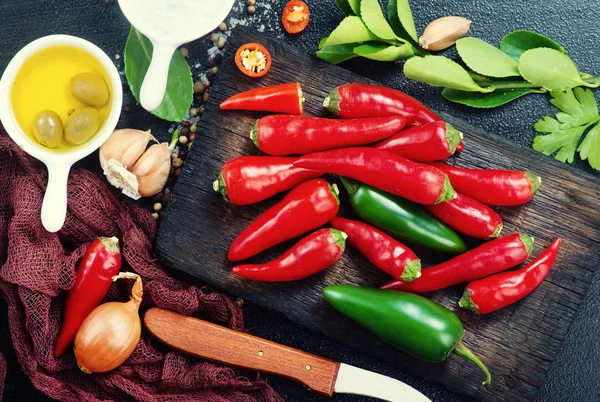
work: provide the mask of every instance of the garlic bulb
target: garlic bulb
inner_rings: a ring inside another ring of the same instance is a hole
[[[470,29],[471,21],[465,18],[457,16],[447,16],[432,21],[425,29],[419,40],[419,44],[424,50],[437,51],[445,49],[451,46],[459,39],[465,36]]]
[[[152,138],[156,141],[149,132],[145,132],[138,130],[119,130],[114,132],[110,139],[103,146],[100,151],[100,161],[105,175],[110,184],[119,189],[130,198],[137,199],[154,195],[161,191],[165,185],[169,175],[171,164],[171,154],[177,142],[177,131],[173,135],[171,144],[164,143],[153,145],[146,149],[148,143]]]

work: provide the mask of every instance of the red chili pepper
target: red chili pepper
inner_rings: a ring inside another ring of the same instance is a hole
[[[387,289],[420,293],[430,292],[458,284],[482,278],[513,267],[525,261],[528,257],[532,249],[533,239],[526,234],[517,233],[495,239],[450,260],[432,267],[423,269],[421,277],[410,283],[395,280],[389,282],[381,287]]]
[[[218,177],[213,184],[214,190],[220,192],[226,200],[236,205],[245,205],[260,202],[272,196],[295,187],[304,181],[324,175],[320,172],[294,167],[293,162],[298,158],[263,156],[244,156],[229,161],[225,163]]]
[[[342,118],[353,118],[399,116],[405,117],[408,125],[422,125],[439,120],[440,117],[414,98],[400,91],[381,86],[355,83],[349,83],[334,89],[325,100],[323,105],[332,113]]]
[[[235,56],[235,62],[240,71],[246,75],[253,78],[259,78],[265,76],[270,69],[272,62],[271,56],[268,50],[262,45],[258,43],[248,43],[239,47]]]
[[[310,12],[307,4],[299,0],[291,0],[285,5],[282,15],[282,23],[286,31],[291,34],[296,34],[304,30],[308,24],[310,17]]]
[[[67,296],[62,326],[55,345],[54,355],[57,357],[63,354],[67,347],[72,344],[79,328],[85,319],[95,308],[99,306],[112,284],[112,277],[119,273],[121,266],[121,256],[118,244],[118,239],[114,237],[110,238],[100,237],[90,244],[77,269],[75,281]]]
[[[392,276],[393,278],[407,282],[413,281],[421,275],[421,263],[417,256],[407,247],[383,232],[363,222],[337,217],[336,217],[329,223],[335,228],[345,232],[348,236],[348,242],[370,261],[373,265]]]
[[[420,162],[426,162],[442,160],[447,158],[452,155],[455,151],[462,138],[462,134],[448,123],[441,121],[437,121],[420,126],[416,126],[400,132],[393,136],[375,145],[374,148],[385,150],[395,153],[413,161]]]
[[[264,264],[247,264],[234,267],[232,273],[248,279],[267,282],[284,282],[302,279],[321,271],[332,265],[339,260],[344,251],[347,235],[339,230],[327,228],[316,231],[302,239],[279,258]]]
[[[362,148],[358,147],[340,149],[312,154],[301,157],[294,163],[295,167],[318,170],[328,173],[349,177],[387,192],[407,199],[417,203],[429,205],[445,201],[455,197],[455,193],[446,175],[441,171],[429,165],[413,162],[401,156],[385,151],[372,148]]]
[[[369,144],[383,139],[395,134],[404,127],[406,120],[397,116],[387,117],[344,120],[309,117],[305,116],[272,115],[263,117],[257,121],[251,133],[251,139],[260,150],[271,155],[282,155],[305,154],[327,150]]]
[[[459,302],[460,307],[470,310],[479,314],[486,314],[500,309],[516,302],[527,296],[541,284],[550,271],[555,261],[562,239],[557,238],[550,246],[528,265],[518,270],[496,274],[483,279],[472,282],[467,286],[462,297]]]
[[[518,171],[502,170],[461,168],[453,166],[449,166],[435,161],[432,165],[445,172],[456,191],[489,205],[500,206],[513,206],[523,204],[527,202],[535,195],[539,188],[541,182],[541,178],[533,173]]]
[[[460,152],[459,153],[464,151],[465,146],[463,141],[461,141],[457,147],[456,150],[456,152]]]
[[[337,214],[339,207],[338,190],[335,184],[330,186],[324,179],[314,179],[301,184],[288,193],[281,201],[266,211],[250,224],[234,241],[229,250],[228,257],[230,261],[238,261],[248,258],[284,241],[294,238],[317,228],[328,222]]]
[[[237,110],[260,111],[298,115],[303,115],[304,99],[302,89],[300,83],[289,83],[280,85],[257,88],[247,91],[239,93],[223,101],[219,107],[223,110]]]
[[[427,206],[428,210],[439,219],[454,229],[460,232],[475,238],[484,239],[498,237],[502,228],[502,219],[496,212],[487,206],[467,196],[457,193],[457,197],[452,200],[435,205]]]

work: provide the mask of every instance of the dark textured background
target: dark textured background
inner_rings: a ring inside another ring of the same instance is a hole
[[[449,14],[461,15],[474,21],[470,34],[496,44],[507,33],[513,30],[526,28],[548,35],[562,44],[576,61],[580,70],[600,75],[600,61],[596,52],[600,31],[595,20],[600,13],[600,2],[579,2],[575,0],[533,0],[526,2],[514,0],[411,0],[418,31],[422,31],[429,20]],[[123,50],[129,27],[116,4],[108,5],[102,0],[0,0],[0,71],[4,70],[11,57],[28,42],[45,35],[59,33],[71,34],[91,40],[105,50],[122,71]],[[539,395],[539,401],[600,401],[600,367],[597,362],[600,358],[600,278],[597,274],[588,296],[566,339],[563,349]],[[445,102],[439,94],[439,90],[408,81],[402,77],[401,64],[351,61],[344,66],[352,70],[408,92],[436,110],[452,114],[529,147],[535,134],[531,127],[540,116],[555,113],[545,95],[531,95],[498,109],[486,111],[474,110]],[[245,307],[247,325],[256,335],[398,378],[414,386],[435,401],[464,401],[461,397],[451,394],[438,386],[400,372],[390,365],[382,363],[292,323],[280,316],[248,303]],[[318,40],[329,33],[343,17],[332,0],[307,0],[312,12],[310,25],[305,32],[295,37],[283,34],[278,22],[285,0],[257,0],[257,13],[250,17],[245,11],[244,1],[240,0],[227,21],[249,17],[247,24],[258,28],[263,23],[268,33],[311,52],[316,50]],[[6,380],[5,401],[43,401],[49,399],[35,389],[21,371],[12,349],[7,325],[6,306],[0,307],[0,351],[7,357],[9,372]],[[154,118],[135,105],[129,113],[123,114],[119,127],[151,128],[155,134],[164,133],[161,138],[166,139],[170,124]],[[271,376],[270,383],[291,401],[322,401],[326,400],[308,393],[299,385]],[[196,77],[206,70],[207,49],[213,45],[205,38],[187,46],[190,51],[189,59]],[[334,401],[365,401],[370,399],[351,396],[335,396]],[[586,163],[577,163],[576,167],[592,172]],[[125,102],[132,102],[130,94],[125,93]]]

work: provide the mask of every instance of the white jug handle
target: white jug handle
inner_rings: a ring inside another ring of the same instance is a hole
[[[65,220],[67,208],[67,185],[69,173],[71,165],[53,165],[48,167],[48,183],[44,197],[41,212],[41,217],[42,223],[46,230],[53,233],[59,231],[62,227]]]
[[[140,92],[140,104],[148,111],[152,111],[159,107],[164,97],[167,87],[169,67],[174,52],[178,46],[159,44],[153,42],[153,49],[152,60],[144,78]]]

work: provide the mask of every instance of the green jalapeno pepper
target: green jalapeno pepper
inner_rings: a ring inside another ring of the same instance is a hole
[[[340,177],[343,184],[349,194],[351,204],[354,211],[360,218],[380,228],[401,240],[437,251],[452,254],[461,254],[467,250],[465,243],[455,231],[431,215],[422,207],[412,202],[359,182]]]
[[[491,375],[487,368],[461,341],[464,331],[463,325],[457,316],[445,307],[419,295],[408,293],[366,288],[350,285],[334,285],[326,287],[323,291],[323,296],[332,306],[343,314],[367,328],[374,334],[386,342],[416,357],[429,362],[437,363],[445,361],[452,352],[475,363],[485,374],[484,386],[491,382]]]

